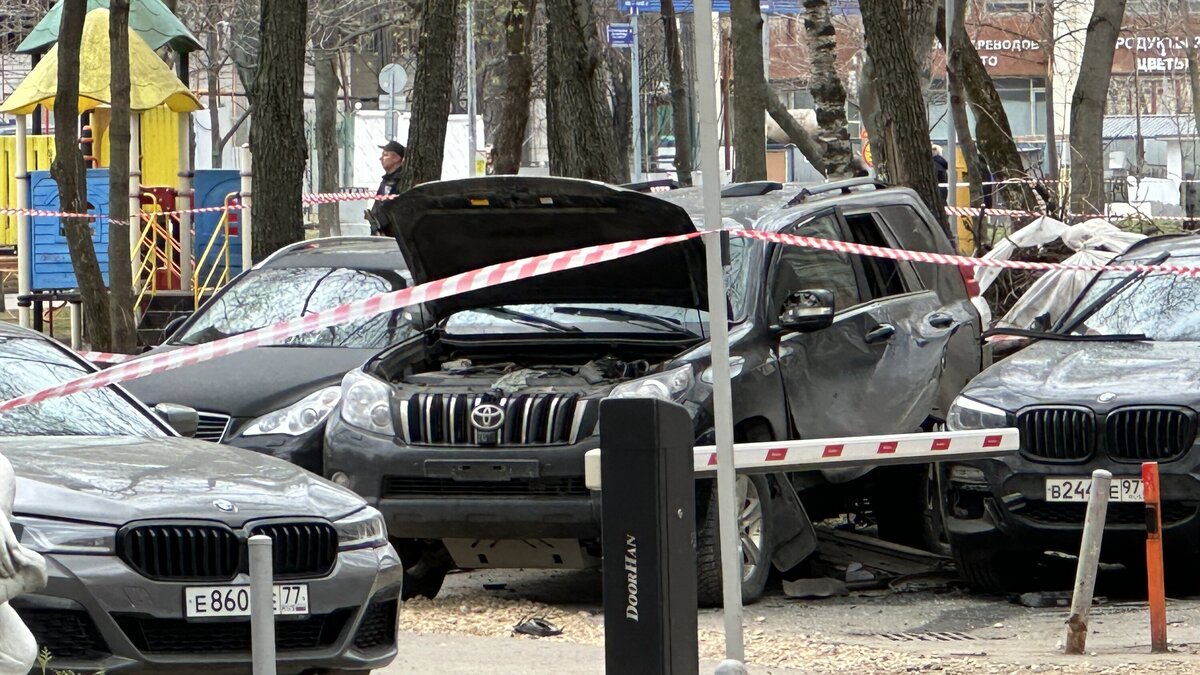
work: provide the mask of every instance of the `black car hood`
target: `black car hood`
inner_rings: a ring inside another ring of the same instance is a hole
[[[684,209],[654,197],[583,180],[505,176],[445,181],[417,186],[380,207],[405,257],[415,283],[420,284],[490,265],[537,255],[623,241],[695,233],[695,227]],[[436,301],[428,305],[437,318],[465,308],[515,303],[594,302],[621,302],[655,304],[702,309],[707,308],[703,243],[698,238],[618,260],[509,283]]]
[[[344,374],[360,366],[379,350],[374,348],[362,349],[272,346],[256,348],[130,381],[123,385],[146,404],[173,403],[189,406],[198,410],[222,413],[237,417],[255,417],[272,411],[294,402],[321,387],[339,384]],[[180,346],[172,346],[156,350],[157,354]]]
[[[0,437],[0,453],[9,459],[17,476],[15,513],[33,516],[70,519],[118,525],[142,518],[205,518],[237,523],[256,518],[282,516],[321,516],[334,520],[360,509],[365,502],[352,493],[291,464],[251,451],[184,438],[84,437]],[[229,500],[237,510],[231,513],[217,508],[213,502],[220,499]]]
[[[1107,342],[1049,341],[1038,341],[990,367],[974,379],[962,393],[967,396],[1012,412],[1024,406],[1048,403],[1085,405],[1097,410],[1139,404],[1197,405],[1200,401],[1200,342]],[[1102,394],[1106,401],[1098,401]]]

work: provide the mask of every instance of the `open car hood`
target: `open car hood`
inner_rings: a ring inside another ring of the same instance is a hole
[[[696,230],[685,209],[654,197],[594,182],[561,178],[499,176],[430,183],[417,186],[382,205],[383,217],[392,228],[417,285],[490,265],[532,256],[609,243],[691,233]],[[621,259],[495,286],[429,303],[428,308],[439,317],[468,308],[520,303],[609,302],[656,304],[699,309],[707,308],[703,243],[698,238]]]

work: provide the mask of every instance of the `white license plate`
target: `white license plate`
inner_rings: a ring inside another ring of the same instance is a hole
[[[1045,478],[1045,501],[1050,502],[1088,502],[1092,481],[1091,477],[1079,477],[1077,478]],[[1109,502],[1144,502],[1142,481],[1138,478],[1118,478],[1114,477],[1110,484]]]
[[[218,586],[186,587],[184,591],[185,607],[186,618],[246,616],[250,616],[250,585],[224,585]],[[274,594],[274,614],[279,615],[309,615],[308,588],[307,584],[277,584],[273,586]]]

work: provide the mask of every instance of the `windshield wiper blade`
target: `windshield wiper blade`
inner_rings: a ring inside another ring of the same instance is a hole
[[[1039,331],[1035,330],[1012,328],[996,328],[984,332],[981,337],[985,338],[995,335],[1005,335],[1055,341],[1153,341],[1146,334],[1098,334],[1090,335]]]
[[[666,318],[649,314],[616,308],[566,307],[555,307],[554,312],[563,314],[604,318],[632,322],[641,322],[667,328],[675,332],[692,336],[696,335],[679,323]]]
[[[580,327],[564,324],[550,319],[503,307],[480,308],[474,311],[504,318],[539,327],[550,328],[562,332],[581,332]]]
[[[1109,300],[1135,281],[1146,276],[1149,272],[1139,271],[1134,271],[1119,281],[1089,304],[1076,316],[1072,320],[1070,324],[1059,326],[1055,332],[1068,334],[1097,312]],[[1168,250],[1163,252],[1143,264],[1150,265],[1156,265],[1160,264],[1169,258],[1171,254]],[[1064,316],[1064,320],[1068,317]]]

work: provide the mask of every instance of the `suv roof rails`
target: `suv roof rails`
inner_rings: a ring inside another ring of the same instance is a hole
[[[789,207],[804,203],[811,197],[837,191],[843,194],[850,194],[854,188],[864,188],[869,186],[876,190],[885,189],[891,186],[885,183],[870,177],[861,177],[831,182],[811,187],[805,187],[792,199],[785,205]]]
[[[680,187],[679,183],[675,180],[671,179],[660,179],[655,180],[623,184],[619,186],[623,188],[639,192],[646,193],[674,190]]]
[[[735,183],[726,186],[721,192],[721,198],[734,197],[744,197],[765,195],[771,192],[783,189],[783,184],[779,182],[769,181],[749,181],[751,182]]]

